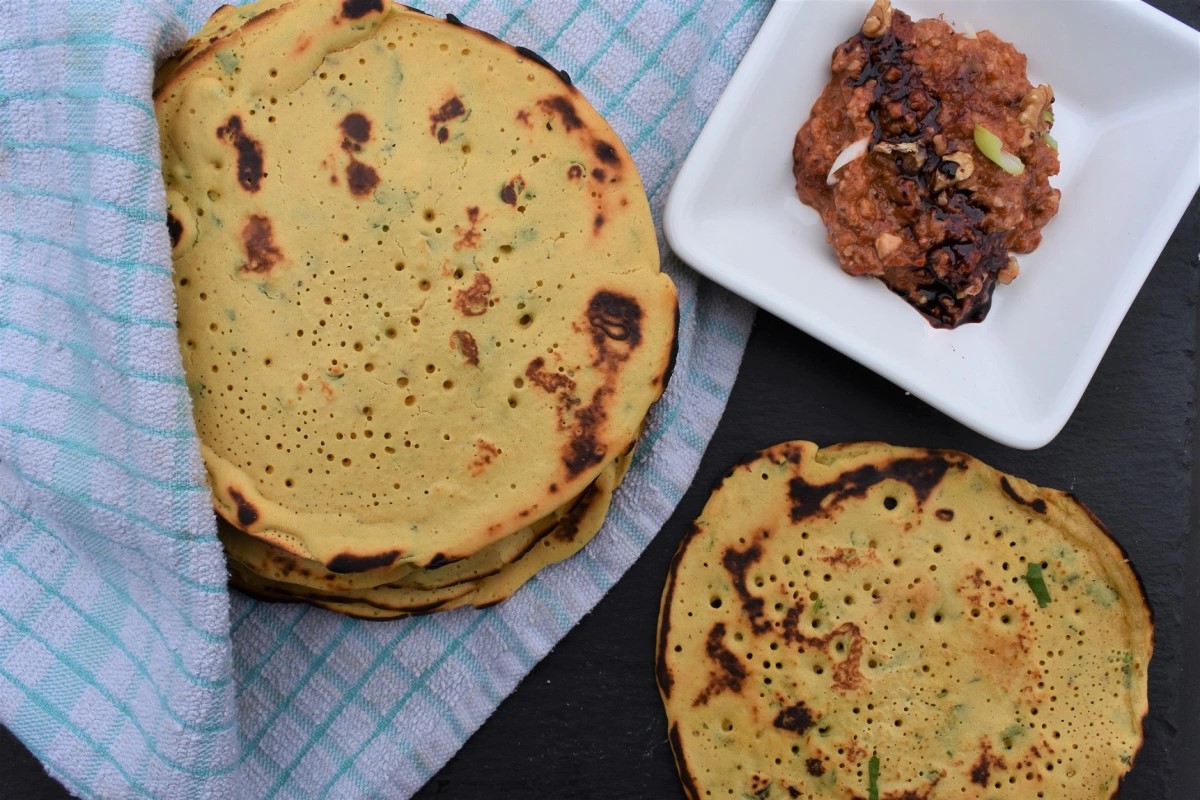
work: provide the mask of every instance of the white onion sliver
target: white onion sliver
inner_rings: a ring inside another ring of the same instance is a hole
[[[870,137],[863,137],[844,148],[834,161],[827,175],[827,185],[831,186],[837,183],[837,179],[834,174],[847,164],[865,155],[867,151]]]
[[[963,36],[968,39],[976,39],[977,35],[975,29],[969,23],[960,23],[959,27],[961,27]]]

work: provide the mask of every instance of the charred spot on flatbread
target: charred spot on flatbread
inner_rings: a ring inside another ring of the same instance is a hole
[[[474,338],[470,332],[462,330],[456,330],[451,335],[451,348],[457,350],[462,356],[465,363],[472,366],[478,366],[479,362],[479,352],[477,344]]]
[[[619,165],[621,160],[615,148],[609,143],[598,139],[594,144],[594,152],[596,156],[601,162],[611,165]]]
[[[622,343],[621,353],[623,354],[638,347],[641,342],[641,322],[643,315],[642,308],[635,298],[620,293],[609,291],[602,291],[595,294],[589,302],[587,313],[588,322],[592,332],[592,341],[598,352],[598,362],[605,362],[614,351],[610,342]]]
[[[339,125],[342,138],[340,147],[349,155],[349,162],[345,171],[348,188],[354,197],[363,197],[371,194],[380,183],[379,175],[375,168],[359,160],[357,154],[361,153],[365,144],[371,139],[372,122],[365,114],[355,111],[343,117]],[[331,181],[336,183],[336,177]]]
[[[565,390],[569,392],[575,388],[575,382],[565,373],[547,369],[545,358],[540,356],[530,361],[525,370],[525,376],[531,383],[544,391],[552,394]]]
[[[345,0],[342,4],[342,16],[347,19],[357,20],[373,12],[383,12],[384,8],[382,0]]]
[[[787,730],[797,734],[803,734],[815,724],[815,719],[811,711],[802,700],[781,709],[775,717],[772,723],[776,728]]]
[[[369,165],[352,158],[346,170],[346,176],[349,188],[352,194],[357,197],[361,197],[371,194],[379,184],[380,180],[379,176],[375,169]]]
[[[979,756],[970,769],[970,782],[985,787],[989,786],[992,769],[1005,770],[1007,766],[1003,756],[992,752],[991,743],[987,738],[982,738],[979,744]]]
[[[360,112],[352,112],[344,117],[341,122],[340,127],[344,135],[342,149],[348,152],[360,152],[363,144],[370,140],[371,126],[370,119]]]
[[[578,114],[572,101],[566,97],[559,95],[540,100],[538,104],[544,111],[561,119],[563,125],[566,131],[570,132],[584,127],[584,123]]]
[[[176,248],[179,244],[183,231],[183,227],[179,218],[168,212],[166,223],[172,249]]]
[[[524,180],[521,175],[516,175],[507,182],[500,190],[499,195],[502,202],[511,206],[516,206],[519,198],[525,187]]]
[[[241,271],[259,274],[268,273],[283,259],[283,254],[274,241],[272,225],[270,218],[262,215],[254,214],[248,218],[242,229],[242,243],[246,259]]]
[[[244,529],[253,525],[259,519],[259,514],[254,505],[247,501],[243,494],[233,487],[228,487],[227,492],[235,504],[237,520],[240,526]]]
[[[800,477],[793,478],[789,485],[789,495],[793,503],[791,512],[793,521],[799,521],[819,513],[824,507],[837,505],[849,499],[862,497],[869,489],[887,479],[897,480],[909,484],[915,491],[918,501],[923,502],[952,465],[948,459],[939,454],[921,458],[901,458],[882,467],[872,464],[840,476],[837,481],[824,484],[813,484]],[[885,506],[894,504],[885,498]]]
[[[465,289],[460,290],[456,293],[455,306],[462,315],[469,317],[480,316],[487,313],[490,303],[490,294],[492,290],[492,283],[488,275],[482,272],[478,272],[473,276],[471,285]]]
[[[464,209],[467,221],[467,226],[455,225],[455,232],[459,234],[459,238],[455,241],[453,246],[455,250],[470,249],[478,249],[482,239],[482,233],[480,229],[482,214],[479,206],[473,205]]]
[[[263,147],[259,141],[251,137],[244,131],[241,116],[231,115],[224,124],[216,129],[216,137],[233,146],[236,152],[236,163],[237,179],[242,188],[251,193],[258,193],[264,176]]]
[[[707,684],[693,702],[693,705],[706,705],[714,695],[724,691],[741,692],[747,673],[741,658],[726,646],[725,639],[727,631],[724,623],[715,623],[710,630],[705,643],[705,651],[709,664],[709,679]]]
[[[574,412],[574,425],[571,438],[565,450],[563,461],[569,475],[573,477],[590,467],[603,462],[607,449],[600,444],[599,431],[607,419],[606,402],[608,390],[601,386],[593,394],[591,401]]]
[[[426,569],[435,569],[453,563],[456,559],[449,558],[441,553],[437,553],[424,565]]]
[[[1019,495],[1013,487],[1006,476],[1001,476],[1000,481],[1000,485],[1003,491],[1016,502],[1028,507],[1037,512],[1043,514],[1047,511],[1047,506],[1045,500],[1041,498],[1035,498],[1031,500],[1027,500]]]
[[[701,795],[697,787],[693,776],[687,764],[683,749],[678,724],[672,724],[669,729],[668,738],[679,770],[679,774],[686,794],[690,798],[699,798]]]
[[[339,554],[330,560],[326,565],[329,571],[336,573],[347,573],[366,572],[372,570],[391,566],[401,555],[400,550],[390,550],[381,553],[362,555],[347,552]]]
[[[763,619],[765,604],[763,598],[754,596],[748,587],[748,571],[762,558],[762,547],[757,544],[750,544],[743,551],[731,546],[725,549],[721,556],[720,562],[723,568],[727,571],[732,582],[732,586],[741,605],[742,611],[747,615],[754,633],[762,633],[769,629],[771,623]]]
[[[445,142],[449,137],[449,130],[446,123],[465,115],[466,109],[460,97],[455,95],[444,101],[435,111],[430,114],[430,133],[434,135],[439,142]]]

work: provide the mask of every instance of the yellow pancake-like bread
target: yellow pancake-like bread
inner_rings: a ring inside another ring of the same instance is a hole
[[[544,567],[565,559],[579,551],[593,538],[605,519],[615,490],[627,471],[633,455],[626,453],[605,469],[593,484],[569,507],[556,516],[554,523],[503,563],[495,564],[472,557],[464,561],[432,569],[415,570],[392,584],[336,591],[266,577],[234,559],[230,561],[232,584],[249,594],[270,600],[307,602],[323,608],[367,619],[391,619],[454,609],[466,605],[485,608],[505,600]],[[456,569],[461,563],[474,565],[470,570]],[[438,575],[449,569],[449,575]]]
[[[689,798],[922,798],[1054,798],[1058,800],[1111,797],[1140,748],[1147,709],[1147,670],[1152,651],[1152,618],[1137,578],[1118,545],[1075,497],[1004,474],[963,453],[865,444],[820,448],[808,442],[791,442],[768,449],[728,473],[675,555],[662,601],[656,673],[669,721],[669,736],[685,791]]]
[[[218,532],[230,560],[263,577],[282,582],[332,592],[398,583],[415,584],[428,588],[447,585],[496,571],[501,564],[511,563],[548,532],[565,509],[556,509],[553,513],[461,560],[430,568],[419,568],[407,563],[369,571],[340,573],[330,571],[321,563],[300,557],[270,545],[238,530],[222,520],[218,527]],[[580,501],[577,497],[567,508]]]
[[[434,590],[389,587],[333,593],[275,581],[258,575],[231,561],[229,565],[231,584],[249,594],[267,599],[295,602],[307,602],[333,610],[351,609],[358,604],[370,605],[386,613],[389,618],[428,613],[437,610],[450,601],[470,594],[475,588],[474,582],[465,582]],[[368,604],[362,595],[365,592],[372,592],[372,602]]]
[[[197,42],[160,74],[156,91],[176,276],[181,345],[204,458],[220,515],[253,538],[344,575],[403,566],[434,567],[467,557],[567,505],[633,442],[649,406],[661,393],[675,333],[676,295],[659,262],[653,225],[637,171],[618,138],[575,88],[536,57],[469,28],[376,0],[295,0],[221,11]]]

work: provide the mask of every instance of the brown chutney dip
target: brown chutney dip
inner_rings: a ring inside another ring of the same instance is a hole
[[[876,0],[860,32],[836,48],[832,57],[832,77],[794,141],[793,167],[799,199],[818,210],[844,272],[877,276],[939,328],[984,320],[995,282],[1010,283],[1020,270],[1012,253],[1030,253],[1040,244],[1042,227],[1057,213],[1060,193],[1047,180],[1060,171],[1056,145],[1049,136],[1053,92],[1048,85],[1033,87],[1026,77],[1026,56],[987,30],[970,39],[939,18],[915,21],[885,0]],[[830,172],[839,156],[856,143],[866,153]]]

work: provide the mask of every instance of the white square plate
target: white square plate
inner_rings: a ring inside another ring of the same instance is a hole
[[[1051,184],[1062,190],[1061,210],[1046,228],[1038,251],[1020,257],[1022,272],[1012,285],[997,287],[988,319],[952,330],[938,330],[876,279],[850,277],[840,270],[817,213],[797,200],[791,169],[792,140],[829,78],[829,60],[835,46],[858,31],[870,0],[778,0],[687,159],[670,194],[664,218],[665,234],[675,252],[697,270],[870,368],[969,427],[1010,446],[1031,449],[1048,444],[1068,420],[1116,330],[1200,183],[1200,34],[1137,0],[960,0],[896,0],[895,5],[916,19],[942,14],[949,23],[991,30],[1028,55],[1030,81],[1051,83],[1056,94],[1054,135],[1060,145],[1061,173]]]

